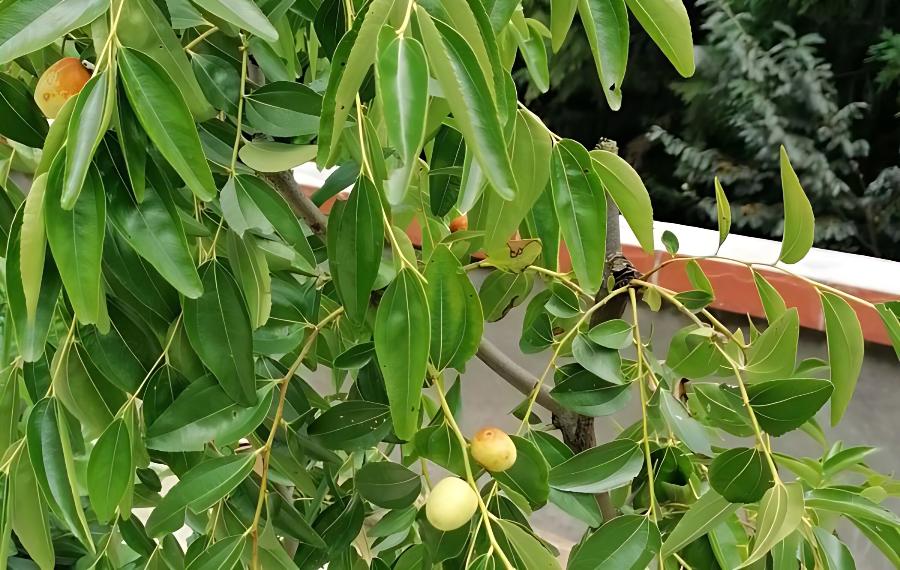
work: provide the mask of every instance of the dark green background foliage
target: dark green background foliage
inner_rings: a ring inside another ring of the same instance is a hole
[[[623,114],[595,105],[601,86],[589,72],[592,64],[586,42],[575,36],[553,57],[550,92],[541,96],[522,69],[516,76],[524,94],[554,130],[590,145],[605,137],[617,140],[624,156],[643,173],[661,220],[711,227],[715,225],[714,194],[709,174],[719,176],[733,204],[735,229],[742,234],[779,238],[782,232],[780,198],[773,142],[784,143],[813,203],[817,221],[816,246],[900,260],[900,98],[900,8],[890,0],[840,1],[700,0],[686,3],[692,19],[698,54],[698,74],[687,80],[680,79],[639,28],[631,41],[629,79],[625,94],[634,102]],[[534,1],[535,10],[542,14],[550,10],[546,2]]]

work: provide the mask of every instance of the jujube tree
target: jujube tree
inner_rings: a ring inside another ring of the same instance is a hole
[[[694,72],[690,24],[680,0],[554,0],[549,23],[528,17],[518,1],[441,0],[8,0],[0,3],[0,130],[4,138],[0,225],[6,242],[0,389],[0,567],[169,568],[558,568],[556,549],[529,526],[529,514],[551,502],[589,528],[568,557],[568,568],[849,568],[853,561],[834,529],[839,516],[850,520],[896,565],[900,559],[898,516],[878,504],[898,492],[895,481],[865,466],[870,448],[827,445],[814,415],[829,402],[832,424],[847,410],[863,359],[863,336],[853,307],[873,305],[829,286],[809,282],[822,301],[828,338],[827,359],[797,360],[799,318],[764,277],[773,260],[750,264],[769,323],[732,330],[708,311],[715,294],[697,259],[676,256],[676,239],[664,239],[673,255],[662,264],[683,267],[694,289],[674,293],[639,273],[617,254],[618,210],[648,252],[653,248],[651,204],[638,174],[606,143],[593,150],[553,133],[518,100],[510,72],[519,60],[540,90],[549,88],[548,60],[570,33],[586,33],[610,109],[621,107],[632,16],[683,76]],[[477,356],[523,392],[518,431],[465,434],[458,424],[466,364]],[[795,264],[812,246],[813,214],[785,151],[781,154],[786,231],[779,261]],[[525,304],[520,350],[549,355],[543,375],[533,378],[483,338],[484,325]],[[665,348],[638,321],[638,304],[675,307],[686,323]],[[640,400],[641,419],[607,442],[595,442],[592,419],[621,411],[632,398]],[[824,446],[821,458],[792,457],[773,450],[772,439],[800,428]],[[295,184],[290,169],[310,161],[336,169],[311,197]],[[900,352],[900,304],[875,306]],[[721,244],[731,220],[725,192],[716,182]],[[330,387],[316,389],[307,380],[318,369],[330,370]],[[350,185],[353,190],[324,216],[318,208]],[[571,272],[560,261],[561,244],[571,259]],[[421,241],[408,238],[410,224],[420,228]],[[577,11],[583,31],[569,32]],[[489,272],[476,289],[474,271]]]

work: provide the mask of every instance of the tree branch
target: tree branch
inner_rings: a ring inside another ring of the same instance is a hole
[[[487,366],[508,383],[526,396],[531,395],[538,381],[532,374],[514,361],[505,353],[489,340],[483,337],[478,348],[477,355]],[[566,417],[573,414],[564,408],[551,397],[546,387],[541,387],[535,401],[553,414]]]
[[[303,219],[315,234],[324,237],[326,232],[327,222],[327,217],[303,192],[295,180],[291,171],[274,172],[263,175],[287,201],[297,215]]]

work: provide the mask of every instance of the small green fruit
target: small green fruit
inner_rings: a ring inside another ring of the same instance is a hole
[[[501,429],[494,427],[487,427],[476,433],[470,444],[470,449],[472,457],[487,470],[491,472],[501,472],[507,470],[515,463],[517,456],[515,444],[509,436]]]
[[[440,531],[452,531],[466,524],[474,514],[478,506],[478,497],[468,483],[457,477],[449,477],[440,481],[431,491],[426,502],[426,516],[430,524]]]

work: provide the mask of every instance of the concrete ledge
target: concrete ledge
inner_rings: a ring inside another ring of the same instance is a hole
[[[900,299],[900,263],[859,255],[814,248],[801,262],[792,265],[778,264],[796,275],[831,286],[873,303]],[[715,254],[718,241],[718,231],[664,222],[654,222],[655,251],[648,254],[641,249],[636,238],[624,219],[620,217],[623,252],[639,270],[646,272],[671,258],[660,239],[667,229],[679,239],[679,256],[701,257]],[[713,308],[760,318],[764,314],[750,270],[743,266],[715,259],[705,259],[698,261],[712,283],[716,296]],[[802,279],[773,269],[757,266],[758,271],[779,291],[788,306],[798,308],[802,327],[818,330],[824,330],[824,318],[818,294],[813,287]],[[782,245],[777,241],[732,234],[728,237],[719,251],[719,256],[746,263],[775,263]],[[853,303],[861,322],[864,337],[871,342],[889,345],[890,340],[876,311],[865,305]],[[684,291],[692,288],[685,272],[685,263],[673,263],[652,276],[652,281],[675,291]],[[332,170],[319,171],[312,162],[294,169],[295,179],[309,196],[320,187]],[[571,267],[567,250],[562,243],[559,258],[560,270],[568,271]],[[421,228],[414,222],[407,230],[414,244],[421,244]],[[323,204],[321,209],[327,213],[335,199],[346,199],[347,189]]]

